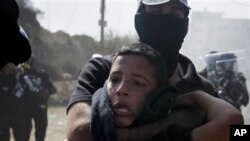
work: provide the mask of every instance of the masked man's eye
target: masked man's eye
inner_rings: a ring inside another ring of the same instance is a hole
[[[181,19],[184,18],[184,12],[182,11],[172,11],[169,15],[175,18]]]

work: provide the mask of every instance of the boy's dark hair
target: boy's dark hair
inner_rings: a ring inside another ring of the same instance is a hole
[[[167,67],[165,61],[165,59],[161,56],[159,52],[148,45],[141,43],[135,43],[129,46],[124,46],[119,49],[113,57],[112,63],[113,62],[114,62],[118,56],[127,55],[138,55],[144,57],[149,63],[155,67],[155,75],[157,82],[158,86],[161,86],[167,83]]]

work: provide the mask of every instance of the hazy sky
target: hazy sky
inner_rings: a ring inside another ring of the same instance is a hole
[[[98,20],[100,19],[100,4],[101,0],[30,0],[32,5],[36,8],[44,12],[44,14],[38,16],[38,19],[43,27],[52,31],[53,32],[60,30],[67,32],[72,35],[75,34],[86,34],[91,36],[97,39],[99,39],[100,28],[98,24]],[[116,34],[135,34],[134,25],[134,15],[137,9],[137,0],[106,0],[106,11],[105,18],[107,22],[107,25],[105,29],[105,33],[111,30]],[[237,18],[249,18],[249,12],[250,14],[249,6],[250,0],[188,0],[189,4],[193,11],[201,11],[206,9],[212,12],[220,12],[224,13],[224,17]]]

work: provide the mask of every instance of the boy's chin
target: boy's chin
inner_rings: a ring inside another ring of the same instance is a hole
[[[125,120],[119,119],[121,120],[117,119],[116,122],[116,126],[120,128],[126,128],[131,126],[132,125],[132,121],[130,120]]]

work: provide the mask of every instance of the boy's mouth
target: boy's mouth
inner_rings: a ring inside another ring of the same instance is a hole
[[[113,110],[116,116],[131,116],[132,114],[132,112],[130,108],[126,105],[124,105],[116,104],[115,106],[114,104]]]

